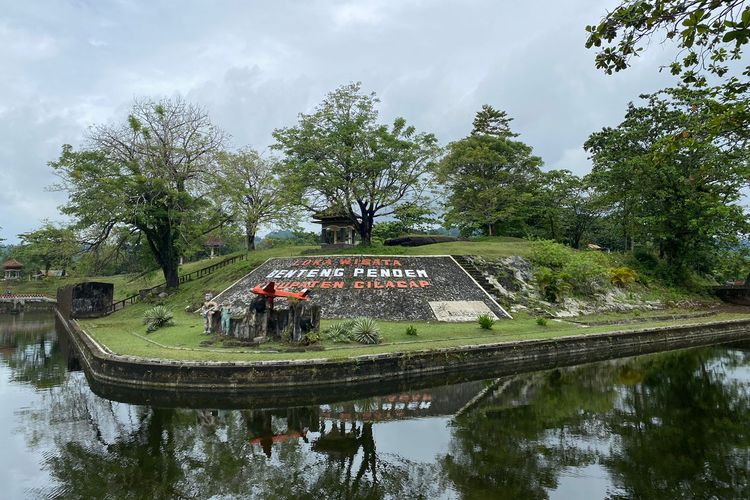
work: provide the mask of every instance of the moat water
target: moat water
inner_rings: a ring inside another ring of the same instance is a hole
[[[156,397],[142,399],[150,404],[129,404],[97,397],[66,351],[66,339],[57,335],[52,314],[30,314],[0,317],[0,498],[311,498],[574,498],[750,498],[750,344],[702,348],[581,365],[574,367],[381,394],[277,408],[215,409],[203,398],[199,408],[170,408]]]

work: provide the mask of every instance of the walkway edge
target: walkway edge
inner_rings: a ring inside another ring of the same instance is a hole
[[[116,355],[98,343],[73,320],[66,319],[57,311],[57,323],[68,332],[78,358],[88,377],[101,384],[133,389],[190,392],[258,393],[267,394],[277,391],[301,391],[317,388],[351,386],[403,379],[416,379],[438,375],[462,373],[468,375],[497,376],[643,354],[738,341],[750,340],[750,319],[733,320],[561,337],[556,339],[519,341],[360,356],[354,358],[258,361],[208,362],[161,360]]]

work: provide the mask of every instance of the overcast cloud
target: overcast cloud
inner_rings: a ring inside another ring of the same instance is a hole
[[[85,131],[92,124],[123,120],[134,97],[183,95],[207,108],[214,123],[229,132],[233,147],[250,146],[263,150],[272,142],[272,129],[294,124],[298,113],[310,111],[328,91],[354,80],[380,96],[383,121],[401,115],[420,130],[435,133],[444,145],[469,133],[473,116],[484,102],[505,110],[514,118],[513,127],[545,162],[545,169],[565,168],[582,175],[591,168],[581,145],[592,131],[619,123],[628,100],[675,83],[657,68],[674,55],[656,46],[629,71],[609,77],[594,69],[593,53],[584,48],[585,28],[618,2],[595,0],[551,0],[522,2],[507,0],[239,1],[104,1],[86,0],[28,1],[2,0],[0,22],[0,236],[14,243],[17,234],[37,227],[42,219],[61,220],[56,207],[65,201],[64,195],[44,189],[56,181],[46,162],[56,159],[63,143],[79,144]]]

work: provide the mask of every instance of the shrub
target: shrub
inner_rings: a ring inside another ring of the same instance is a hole
[[[548,320],[547,319],[543,317],[540,317],[536,319],[536,324],[540,326],[547,326],[548,322]]]
[[[352,326],[351,332],[358,342],[364,344],[379,344],[382,340],[380,331],[375,321],[372,318],[362,317],[355,320]]]
[[[477,321],[481,329],[490,330],[494,324],[495,320],[490,315],[485,313],[477,317]]]
[[[598,262],[600,254],[586,252],[573,254],[569,260],[562,268],[561,275],[567,282],[574,292],[582,294],[591,294],[606,282],[607,274],[606,268]]]
[[[309,345],[317,343],[321,341],[321,333],[318,331],[309,331],[301,338],[301,343],[306,344],[304,345]]]
[[[555,271],[546,267],[541,267],[535,272],[534,277],[539,290],[547,301],[552,302],[557,302],[567,293],[572,289],[570,282],[570,277],[566,273]]]
[[[537,265],[555,269],[559,269],[569,262],[574,253],[573,250],[564,245],[551,241],[544,240],[535,242],[531,246],[531,252],[530,257],[531,261]]]
[[[406,335],[411,336],[417,336],[418,334],[417,332],[417,328],[412,325],[409,325],[406,329]]]
[[[609,270],[610,277],[611,283],[619,287],[625,287],[635,282],[638,278],[638,274],[632,269],[623,265],[622,267],[613,268]]]
[[[160,305],[152,308],[144,312],[143,318],[143,322],[147,327],[147,332],[152,332],[160,328],[174,325],[173,318],[173,313],[165,307]]]
[[[354,338],[351,331],[352,324],[351,320],[346,322],[340,322],[332,324],[324,333],[325,338],[336,343],[346,343],[351,342]]]

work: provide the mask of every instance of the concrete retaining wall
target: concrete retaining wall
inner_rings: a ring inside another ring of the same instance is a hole
[[[100,385],[140,390],[256,394],[287,394],[329,391],[345,386],[350,388],[406,379],[413,381],[448,374],[485,378],[668,350],[716,344],[750,339],[750,320],[736,320],[694,325],[653,328],[638,331],[605,333],[566,337],[552,340],[524,341],[366,356],[349,359],[240,362],[193,362],[143,359],[114,355],[94,340],[72,320],[68,320],[58,313],[57,318],[60,326],[70,334],[72,344],[89,379]]]

